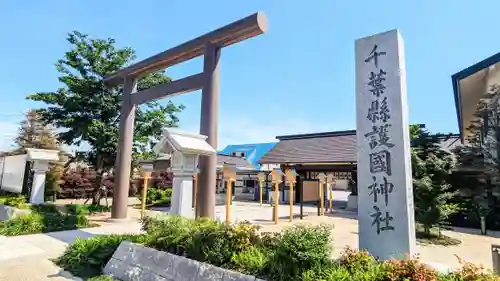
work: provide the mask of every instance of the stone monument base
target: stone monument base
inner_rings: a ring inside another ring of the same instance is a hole
[[[12,218],[17,216],[31,213],[31,210],[27,209],[26,210],[13,207],[1,204],[0,205],[0,221],[5,221]]]
[[[353,210],[353,211],[358,209],[358,196],[356,195],[349,194],[347,198],[347,203],[346,210]]]
[[[118,279],[123,281],[142,280],[169,281],[210,281],[214,280],[243,281],[265,281],[260,279],[229,270],[217,267],[168,253],[160,251],[140,245],[125,241],[121,243],[104,269],[104,273]]]

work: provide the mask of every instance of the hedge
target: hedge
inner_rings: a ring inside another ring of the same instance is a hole
[[[447,281],[470,280],[499,281],[500,277],[492,274],[481,268],[465,262],[461,269],[447,274],[442,274],[415,259],[386,261],[378,261],[366,252],[346,248],[340,259],[332,260],[332,248],[331,229],[328,225],[312,226],[303,225],[289,228],[279,233],[259,233],[257,226],[244,223],[230,225],[205,219],[191,220],[173,216],[144,219],[143,228],[146,233],[142,235],[119,235],[101,236],[85,240],[80,239],[66,249],[65,253],[55,262],[61,267],[81,277],[100,276],[102,270],[120,243],[126,240],[143,244],[149,247],[199,261],[253,275],[271,281],[314,281],[322,280],[327,281],[347,280],[360,281],[392,280],[425,281]]]

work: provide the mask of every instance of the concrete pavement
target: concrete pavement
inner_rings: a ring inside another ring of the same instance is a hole
[[[16,259],[25,257],[34,256],[49,258],[55,258],[61,255],[67,246],[75,241],[78,237],[83,238],[88,238],[96,235],[111,234],[136,233],[140,233],[140,224],[134,221],[121,223],[109,224],[100,227],[49,233],[27,235],[11,237],[3,237],[0,241],[0,264],[6,260]]]

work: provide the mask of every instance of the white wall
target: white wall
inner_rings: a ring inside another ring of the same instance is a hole
[[[7,191],[15,193],[21,193],[23,184],[25,169],[27,154],[23,155],[9,156],[3,157],[3,161],[0,161],[0,190]]]

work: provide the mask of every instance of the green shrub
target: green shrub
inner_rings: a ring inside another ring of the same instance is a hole
[[[144,218],[142,225],[142,229],[147,232],[147,238],[146,245],[153,248],[179,255],[184,255],[185,250],[191,238],[190,233],[193,226],[196,221],[187,219],[177,216],[161,216],[157,218]]]
[[[387,273],[386,279],[389,281],[412,280],[437,281],[439,276],[438,272],[432,268],[426,265],[421,263],[415,259],[411,259],[407,260],[392,260],[384,263],[387,265],[386,271]]]
[[[107,206],[92,204],[86,205],[88,204],[69,204],[65,205],[65,207],[67,214],[80,215],[89,215],[97,213],[109,212],[111,209],[111,207]]]
[[[24,195],[12,194],[8,194],[6,195],[2,195],[0,198],[0,204],[17,208],[22,209],[24,209],[28,207],[26,199]]]
[[[339,264],[343,266],[347,270],[350,272],[363,271],[367,271],[378,261],[366,251],[361,250],[361,251],[354,250],[349,247],[345,247],[344,251],[341,256],[339,260]]]
[[[42,214],[60,214],[60,212],[57,205],[49,203],[43,203],[45,204],[31,205],[30,208],[33,212],[36,212]]]
[[[303,272],[315,267],[320,267],[330,262],[332,252],[331,239],[331,227],[326,225],[314,226],[299,225],[285,230],[281,233],[281,238],[272,256],[268,265],[269,275],[276,280],[299,280]]]
[[[0,235],[9,236],[13,236],[29,234],[42,233],[45,226],[43,218],[39,213],[32,213],[30,214],[26,214],[18,216],[2,222],[0,222]]]
[[[54,213],[45,213],[33,212],[29,214],[24,214],[2,222],[0,222],[0,235],[9,236],[27,235],[28,234],[43,233],[77,229],[95,226],[88,221],[88,220],[85,216],[65,215]]]
[[[172,188],[164,189],[155,188],[151,186],[147,188],[146,203],[148,205],[163,205],[170,206],[171,202],[172,192]],[[142,191],[137,194],[138,199],[142,201]]]
[[[260,247],[255,246],[251,246],[245,250],[237,253],[233,253],[232,259],[232,263],[236,269],[245,274],[256,276],[260,276],[265,273],[262,272],[268,262],[269,254]]]
[[[149,218],[143,221],[143,228],[148,234],[146,245],[153,248],[179,255],[218,266],[224,266],[230,264],[233,254],[244,250],[255,244],[259,241],[258,227],[247,223],[241,223],[229,226],[224,223],[207,219],[192,220],[176,216],[165,216],[154,219]]]
[[[449,279],[442,278],[443,281],[474,281],[478,280],[483,281],[500,281],[500,276],[496,275],[491,272],[484,269],[484,267],[472,264],[463,260],[457,256],[458,259],[461,266],[462,267],[458,269],[444,277]]]
[[[102,270],[122,241],[129,241],[137,243],[141,243],[145,240],[143,235],[103,235],[85,239],[78,238],[72,245],[68,246],[63,255],[56,260],[55,263],[62,268],[79,277],[86,278],[102,275]]]
[[[346,249],[338,261],[331,259],[332,250],[331,245],[330,226],[300,226],[287,229],[278,234],[270,233],[258,233],[258,227],[245,223],[229,225],[207,219],[192,220],[176,216],[162,216],[155,218],[145,218],[142,222],[142,228],[146,233],[142,235],[114,235],[100,236],[84,240],[79,238],[73,245],[69,246],[65,252],[55,263],[74,274],[83,277],[98,276],[121,242],[127,240],[157,249],[237,271],[271,281],[293,281],[297,280],[312,281],[391,281],[395,280],[416,281],[474,281],[478,280],[491,281],[500,281],[499,277],[486,272],[480,268],[464,263],[463,269],[444,275],[416,260],[386,261],[380,262],[366,252]]]
[[[315,267],[312,269],[304,272],[301,280],[306,281],[316,281],[320,280],[325,281],[386,281],[386,272],[385,267],[383,263],[378,263],[374,264],[365,270],[359,270],[351,271],[341,265],[332,263],[332,264],[325,266],[319,267]],[[420,281],[428,281],[426,280],[417,280]],[[404,281],[410,281],[409,279]]]

